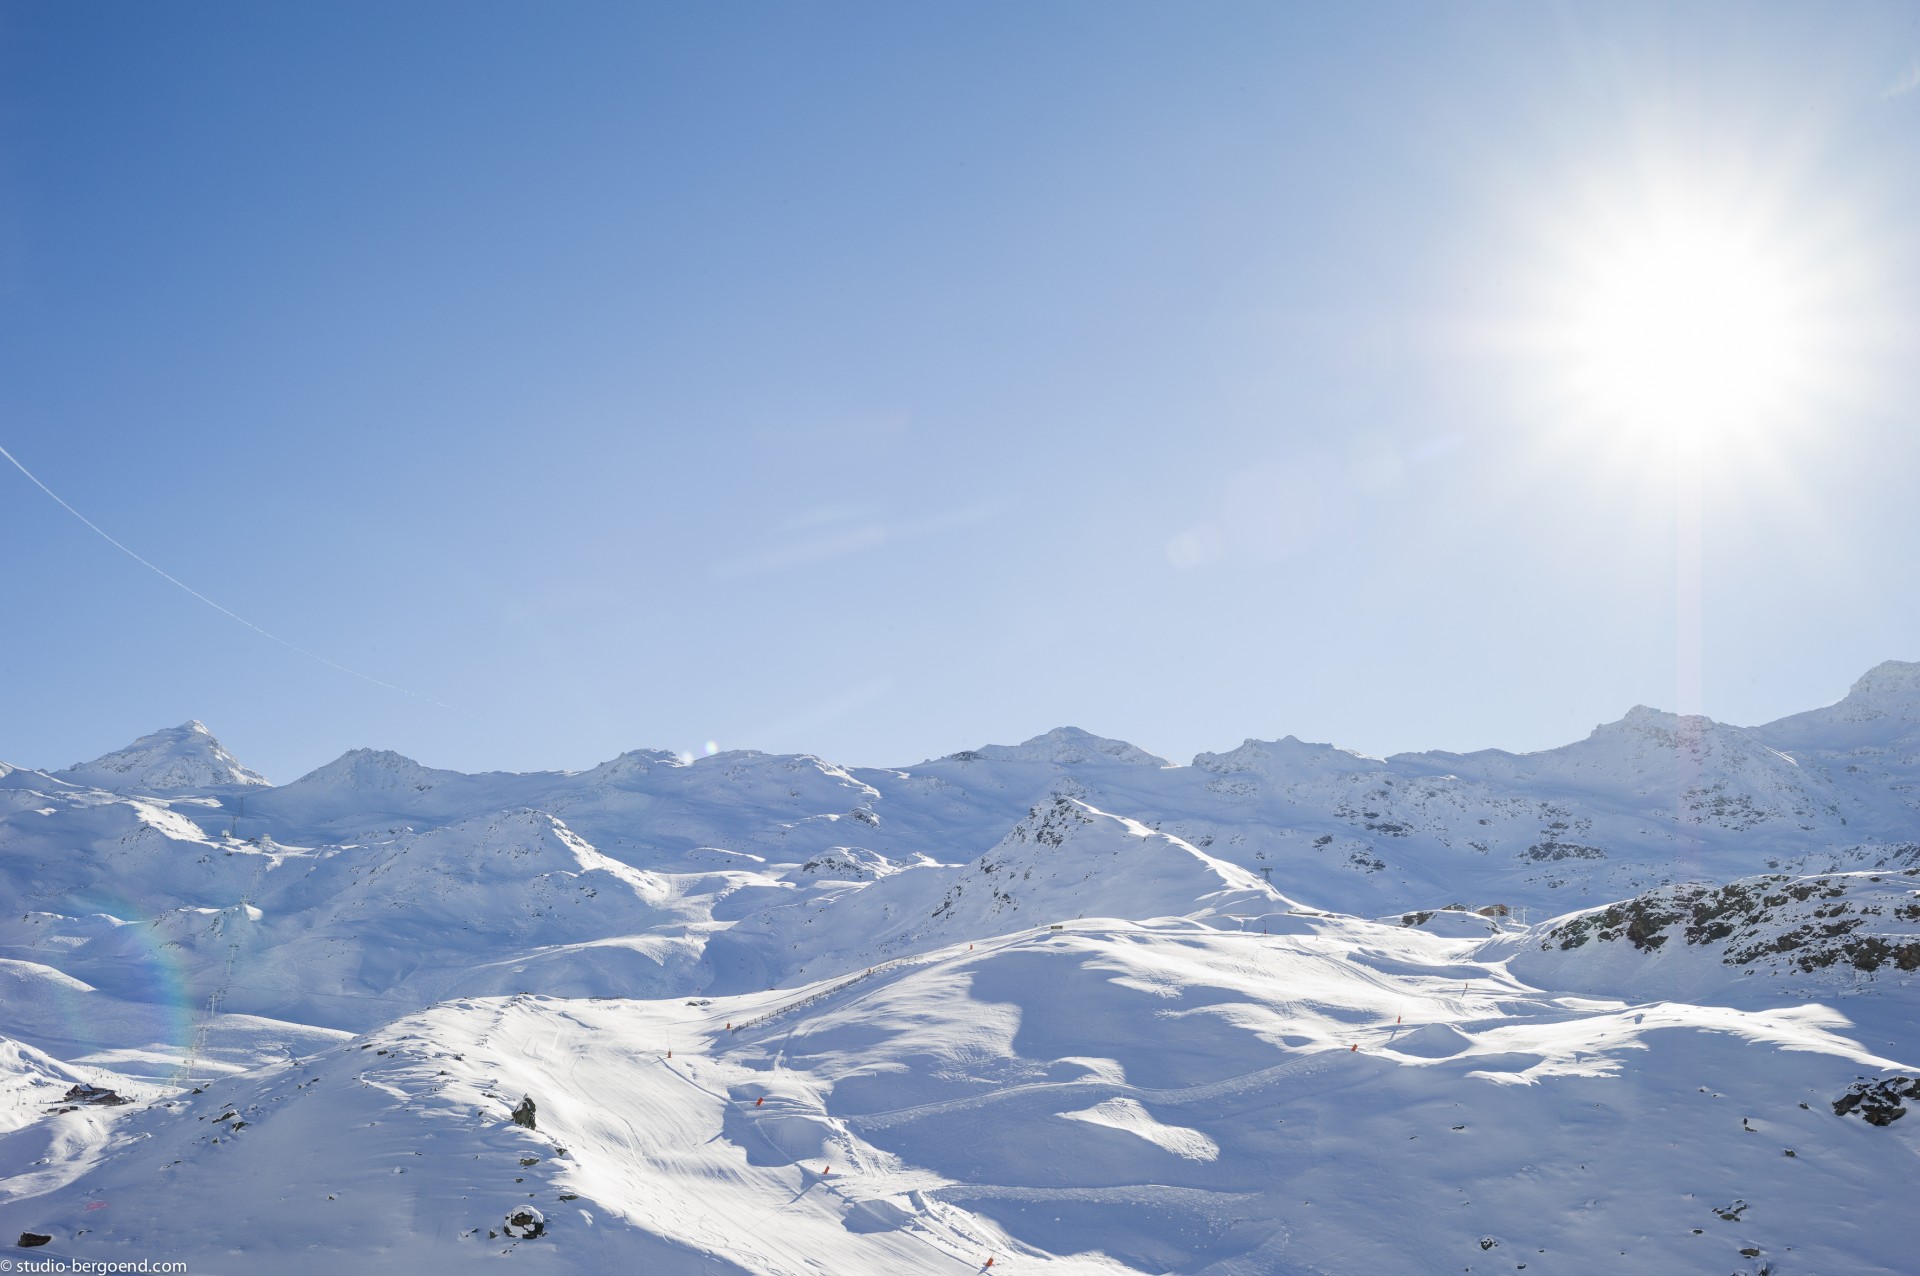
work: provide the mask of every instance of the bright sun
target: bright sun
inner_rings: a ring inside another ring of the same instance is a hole
[[[1615,235],[1592,248],[1578,285],[1566,300],[1566,352],[1574,393],[1584,413],[1606,428],[1682,446],[1730,442],[1765,425],[1800,393],[1807,339],[1794,271],[1785,257],[1751,235],[1701,218],[1668,217]]]

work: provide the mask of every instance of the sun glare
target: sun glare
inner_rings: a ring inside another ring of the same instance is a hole
[[[1750,236],[1702,219],[1669,219],[1622,234],[1597,247],[1570,302],[1567,330],[1573,391],[1585,413],[1607,428],[1683,446],[1729,441],[1767,426],[1796,396],[1807,335],[1800,322],[1795,279],[1785,256]]]

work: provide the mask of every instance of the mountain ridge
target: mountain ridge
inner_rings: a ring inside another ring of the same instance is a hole
[[[1056,727],[1014,745],[984,744],[905,767],[841,768],[820,760],[835,770],[890,770],[911,773],[942,762],[990,761],[1072,765],[1114,763],[1166,769],[1217,764],[1257,745],[1271,751],[1300,750],[1303,758],[1323,749],[1365,763],[1445,759],[1533,759],[1613,735],[1666,735],[1676,740],[1703,738],[1718,732],[1750,733],[1760,737],[1810,721],[1864,723],[1891,718],[1920,725],[1920,662],[1888,659],[1863,672],[1839,701],[1745,728],[1697,714],[1684,715],[1642,704],[1631,706],[1620,718],[1595,726],[1584,739],[1521,754],[1493,747],[1462,754],[1443,750],[1413,750],[1378,758],[1337,745],[1307,743],[1290,734],[1270,739],[1249,737],[1233,750],[1200,753],[1185,764],[1170,761],[1122,739],[1104,737],[1073,726]],[[184,770],[161,787],[182,788],[228,784],[275,787],[229,754],[202,722],[194,721],[153,732],[97,758],[46,774],[111,789],[116,778],[131,786],[155,787],[158,782],[146,778],[146,766],[167,764],[170,750],[205,760],[207,778],[188,779]],[[297,778],[292,784],[346,779],[367,782],[377,775],[405,773],[422,777],[611,777],[655,768],[696,765],[712,758],[685,759],[670,751],[636,747],[582,771],[468,772],[430,767],[392,750],[358,746]],[[818,758],[812,754],[773,754],[755,750],[737,750],[720,756],[731,758]],[[7,770],[24,769],[0,761]]]

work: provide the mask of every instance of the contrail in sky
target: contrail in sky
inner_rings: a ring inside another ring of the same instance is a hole
[[[107,542],[168,582],[215,610],[277,644],[335,670],[392,691],[425,701],[444,709],[453,709],[450,705],[345,666],[278,636],[204,595],[145,558],[109,534],[52,490],[6,449],[0,445],[0,454],[46,495]]]

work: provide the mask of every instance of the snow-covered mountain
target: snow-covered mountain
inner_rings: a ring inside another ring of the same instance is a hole
[[[465,775],[364,748],[275,788],[191,722],[56,774],[0,765],[0,1191],[0,1239],[46,1237],[46,1255],[97,1260],[183,1258],[193,1271],[464,1270],[490,1255],[542,1270],[778,1273],[983,1271],[1262,1273],[1408,1271],[1906,1271],[1920,1228],[1885,1197],[1920,1147],[1898,1114],[1920,1086],[1920,663],[1886,662],[1832,705],[1752,728],[1639,708],[1558,750],[1372,757],[1284,736],[1176,763],[1073,727],[897,768],[844,768],[812,755],[627,753],[588,771]]]
[[[196,720],[144,736],[126,747],[56,773],[58,777],[72,783],[120,792],[169,792],[269,785],[264,777],[246,767],[225,751],[206,726]]]

